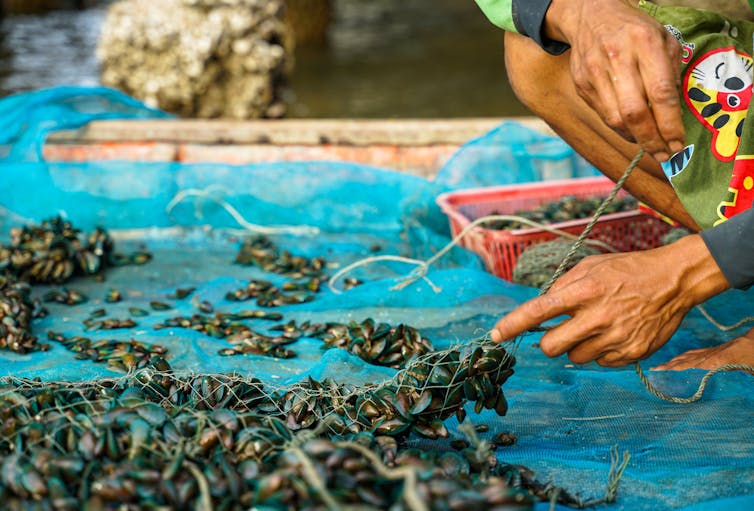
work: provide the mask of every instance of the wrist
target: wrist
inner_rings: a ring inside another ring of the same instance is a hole
[[[730,284],[716,262],[700,235],[694,234],[683,238],[665,248],[674,252],[675,257],[670,258],[672,262],[676,267],[679,293],[690,301],[690,306],[694,306],[730,288]]]
[[[570,43],[570,37],[566,34],[570,33],[569,27],[574,24],[573,19],[576,9],[573,2],[568,0],[552,0],[546,12],[543,25],[543,35],[550,40],[566,43]]]
[[[551,0],[543,21],[542,32],[546,38],[571,45],[579,32],[591,30],[590,23],[596,22],[604,24],[609,23],[611,19],[618,19],[617,14],[636,10],[640,0]]]

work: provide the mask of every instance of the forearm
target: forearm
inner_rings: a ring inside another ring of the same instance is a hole
[[[697,235],[690,235],[657,250],[662,251],[667,251],[668,259],[662,258],[668,263],[664,269],[668,278],[681,299],[688,301],[687,306],[694,306],[729,289],[730,285],[714,257],[709,250],[701,236]]]

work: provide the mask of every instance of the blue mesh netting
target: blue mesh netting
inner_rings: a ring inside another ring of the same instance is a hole
[[[111,317],[127,317],[127,308],[158,300],[171,302],[173,310],[151,312],[129,336],[166,345],[173,368],[190,371],[251,373],[275,385],[294,383],[307,376],[357,383],[379,381],[394,373],[391,369],[374,367],[340,349],[322,350],[318,341],[304,339],[296,342],[297,359],[279,360],[256,356],[222,357],[215,355],[226,343],[186,329],[152,330],[151,325],[172,316],[194,314],[197,301],[208,300],[219,310],[230,312],[249,307],[225,300],[224,294],[254,277],[272,278],[257,269],[231,264],[238,247],[238,223],[212,198],[225,200],[249,221],[266,226],[291,225],[318,227],[318,236],[275,235],[278,245],[304,256],[322,256],[342,266],[371,255],[390,254],[427,258],[448,242],[447,222],[434,204],[434,196],[447,189],[586,175],[594,172],[561,141],[509,122],[463,147],[432,182],[405,174],[351,164],[315,162],[248,165],[151,163],[134,161],[70,163],[42,161],[41,150],[46,135],[53,130],[76,128],[93,119],[163,117],[112,90],[62,88],[5,98],[0,103],[0,182],[5,193],[0,201],[0,231],[4,242],[11,227],[61,214],[85,230],[101,224],[114,233],[119,250],[129,250],[145,244],[155,257],[148,265],[109,269],[105,283],[82,278],[69,285],[91,297],[88,303],[73,307],[50,305],[51,315],[34,323],[37,334],[50,329],[71,335],[85,333],[81,323],[113,287],[127,297],[121,304],[106,304]],[[486,412],[471,419],[490,424],[490,435],[502,430],[517,434],[518,444],[496,451],[501,459],[533,468],[540,479],[550,480],[587,498],[602,495],[610,466],[609,449],[616,444],[633,455],[612,509],[750,509],[754,504],[754,443],[751,439],[751,377],[735,373],[716,376],[702,400],[692,405],[668,404],[648,395],[631,368],[607,370],[594,365],[573,368],[565,358],[547,359],[535,346],[537,336],[530,336],[518,347],[516,374],[505,386],[511,409],[504,419]],[[534,290],[504,282],[484,272],[475,255],[457,247],[427,274],[440,293],[423,280],[399,291],[389,289],[413,267],[395,262],[360,268],[354,274],[368,283],[338,295],[326,290],[314,302],[278,308],[287,319],[346,322],[370,317],[392,323],[405,322],[418,328],[440,349],[484,334],[500,316],[535,294]],[[22,356],[0,350],[0,376],[79,380],[118,375],[100,365],[80,360],[56,343],[49,352]],[[644,364],[649,366],[690,348],[715,344],[737,333],[722,334],[694,311],[669,343]],[[723,322],[733,322],[751,311],[751,294],[734,291],[711,301],[708,309]],[[651,374],[661,388],[676,395],[691,394],[703,373],[697,371]],[[198,286],[192,300],[171,301],[164,297],[178,287]],[[171,200],[186,190],[205,190],[211,197],[189,197],[167,212]],[[453,438],[461,437],[454,419],[448,420]],[[93,338],[114,337],[113,332],[87,332]],[[38,297],[50,288],[39,285],[34,292]]]

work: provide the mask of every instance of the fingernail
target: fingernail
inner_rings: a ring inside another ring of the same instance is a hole
[[[491,332],[491,338],[493,342],[497,343],[501,343],[503,340],[502,336],[498,330],[494,328]]]
[[[685,146],[684,145],[682,141],[679,141],[675,140],[677,141],[672,141],[669,143],[669,147],[673,154],[677,153],[683,150]]]
[[[664,162],[668,160],[669,156],[667,153],[661,151],[661,152],[654,153],[653,157],[659,162]]]

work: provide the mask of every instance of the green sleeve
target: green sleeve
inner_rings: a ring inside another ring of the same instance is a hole
[[[476,2],[481,9],[491,22],[502,29],[514,32],[518,32],[513,21],[512,0],[476,0]]]

